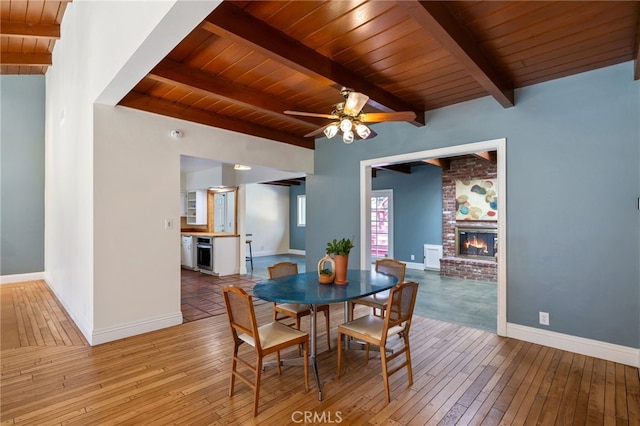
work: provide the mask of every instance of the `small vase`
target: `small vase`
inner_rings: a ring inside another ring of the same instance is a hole
[[[334,283],[338,285],[344,285],[348,284],[347,275],[348,259],[348,255],[334,255],[335,267],[335,278]]]
[[[318,279],[319,283],[324,284],[329,284],[333,283],[335,275],[335,260],[328,255],[325,255],[318,263]],[[331,272],[331,274],[324,274],[320,272],[328,268]],[[329,264],[329,268],[325,267],[328,262]]]

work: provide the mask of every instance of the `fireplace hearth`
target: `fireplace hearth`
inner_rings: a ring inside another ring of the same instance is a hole
[[[488,260],[496,258],[498,246],[497,232],[497,228],[477,227],[460,227],[456,226],[455,236],[456,236],[455,248],[457,257],[462,257],[484,259]]]

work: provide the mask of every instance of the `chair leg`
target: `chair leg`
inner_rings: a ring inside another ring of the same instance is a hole
[[[248,244],[249,252],[249,256],[247,256],[245,257],[245,261],[250,261],[251,270],[253,271],[254,270],[253,261],[252,250],[251,241],[246,241],[247,246]]]
[[[308,351],[309,343],[307,340],[307,342],[303,344],[303,355],[304,373],[305,391],[308,392],[309,390],[309,370]]]
[[[410,387],[413,383],[412,366],[410,351],[410,348],[409,337],[405,335],[403,335],[403,337],[405,341],[405,346],[406,350],[405,353],[407,365],[408,383]]]
[[[277,364],[278,374],[281,375],[281,364],[280,351],[277,351]]]
[[[254,391],[254,404],[253,417],[257,416],[258,410],[259,394],[260,388],[260,384],[262,369],[262,355],[257,355],[255,376]]]
[[[339,379],[341,375],[342,352],[342,348],[343,336],[339,331],[338,336],[337,347],[338,345],[337,352],[338,350],[337,357],[337,378]]]
[[[229,396],[232,396],[234,391],[235,379],[236,370],[237,366],[237,358],[238,354],[239,344],[236,342],[234,346],[234,350],[232,360],[232,365],[230,381],[229,392],[228,391]]]
[[[382,346],[380,346],[380,351],[382,371],[382,374],[384,382],[387,403],[390,403],[390,399],[389,380],[387,365],[387,360],[385,348]]]

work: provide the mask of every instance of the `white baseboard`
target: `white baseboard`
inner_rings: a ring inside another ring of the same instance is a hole
[[[93,330],[89,343],[93,346],[141,334],[166,328],[182,324],[183,320],[182,312],[178,312],[170,315],[154,318],[150,318],[145,320],[102,329]]]
[[[22,274],[6,275],[0,276],[0,284],[7,284],[21,282],[40,280],[44,280],[45,278],[44,272],[37,272],[33,273],[26,273]]]
[[[506,337],[513,338],[546,346],[606,360],[638,368],[640,368],[640,349],[633,348],[599,341],[540,329],[537,328],[508,323]]]
[[[406,264],[406,268],[408,269],[419,270],[425,270],[424,265],[423,263],[409,262],[403,262]]]
[[[289,254],[305,256],[306,255],[306,251],[304,250],[293,249],[289,249]]]

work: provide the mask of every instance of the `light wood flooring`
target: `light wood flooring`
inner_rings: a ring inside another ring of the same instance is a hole
[[[239,383],[233,397],[227,396],[232,345],[226,315],[220,315],[90,348],[44,283],[38,281],[0,286],[2,309],[0,424],[36,425],[153,425],[176,424],[190,425],[303,424],[317,424],[374,425],[536,424],[545,425],[640,425],[640,387],[637,368],[502,337],[487,332],[417,316],[410,332],[415,384],[407,388],[406,371],[391,376],[391,403],[386,405],[378,358],[374,355],[366,367],[362,351],[348,351],[347,368],[340,380],[336,380],[336,351],[327,351],[323,321],[318,326],[319,365],[325,399],[319,403],[315,386],[305,393],[301,367],[284,367],[280,376],[275,368],[267,368],[262,379],[259,415],[252,418],[252,391]],[[335,342],[335,328],[343,319],[342,305],[331,305],[332,336]],[[271,306],[267,303],[256,304],[259,323],[271,320]],[[237,284],[250,285],[240,275]],[[296,349],[282,356],[295,356]]]

